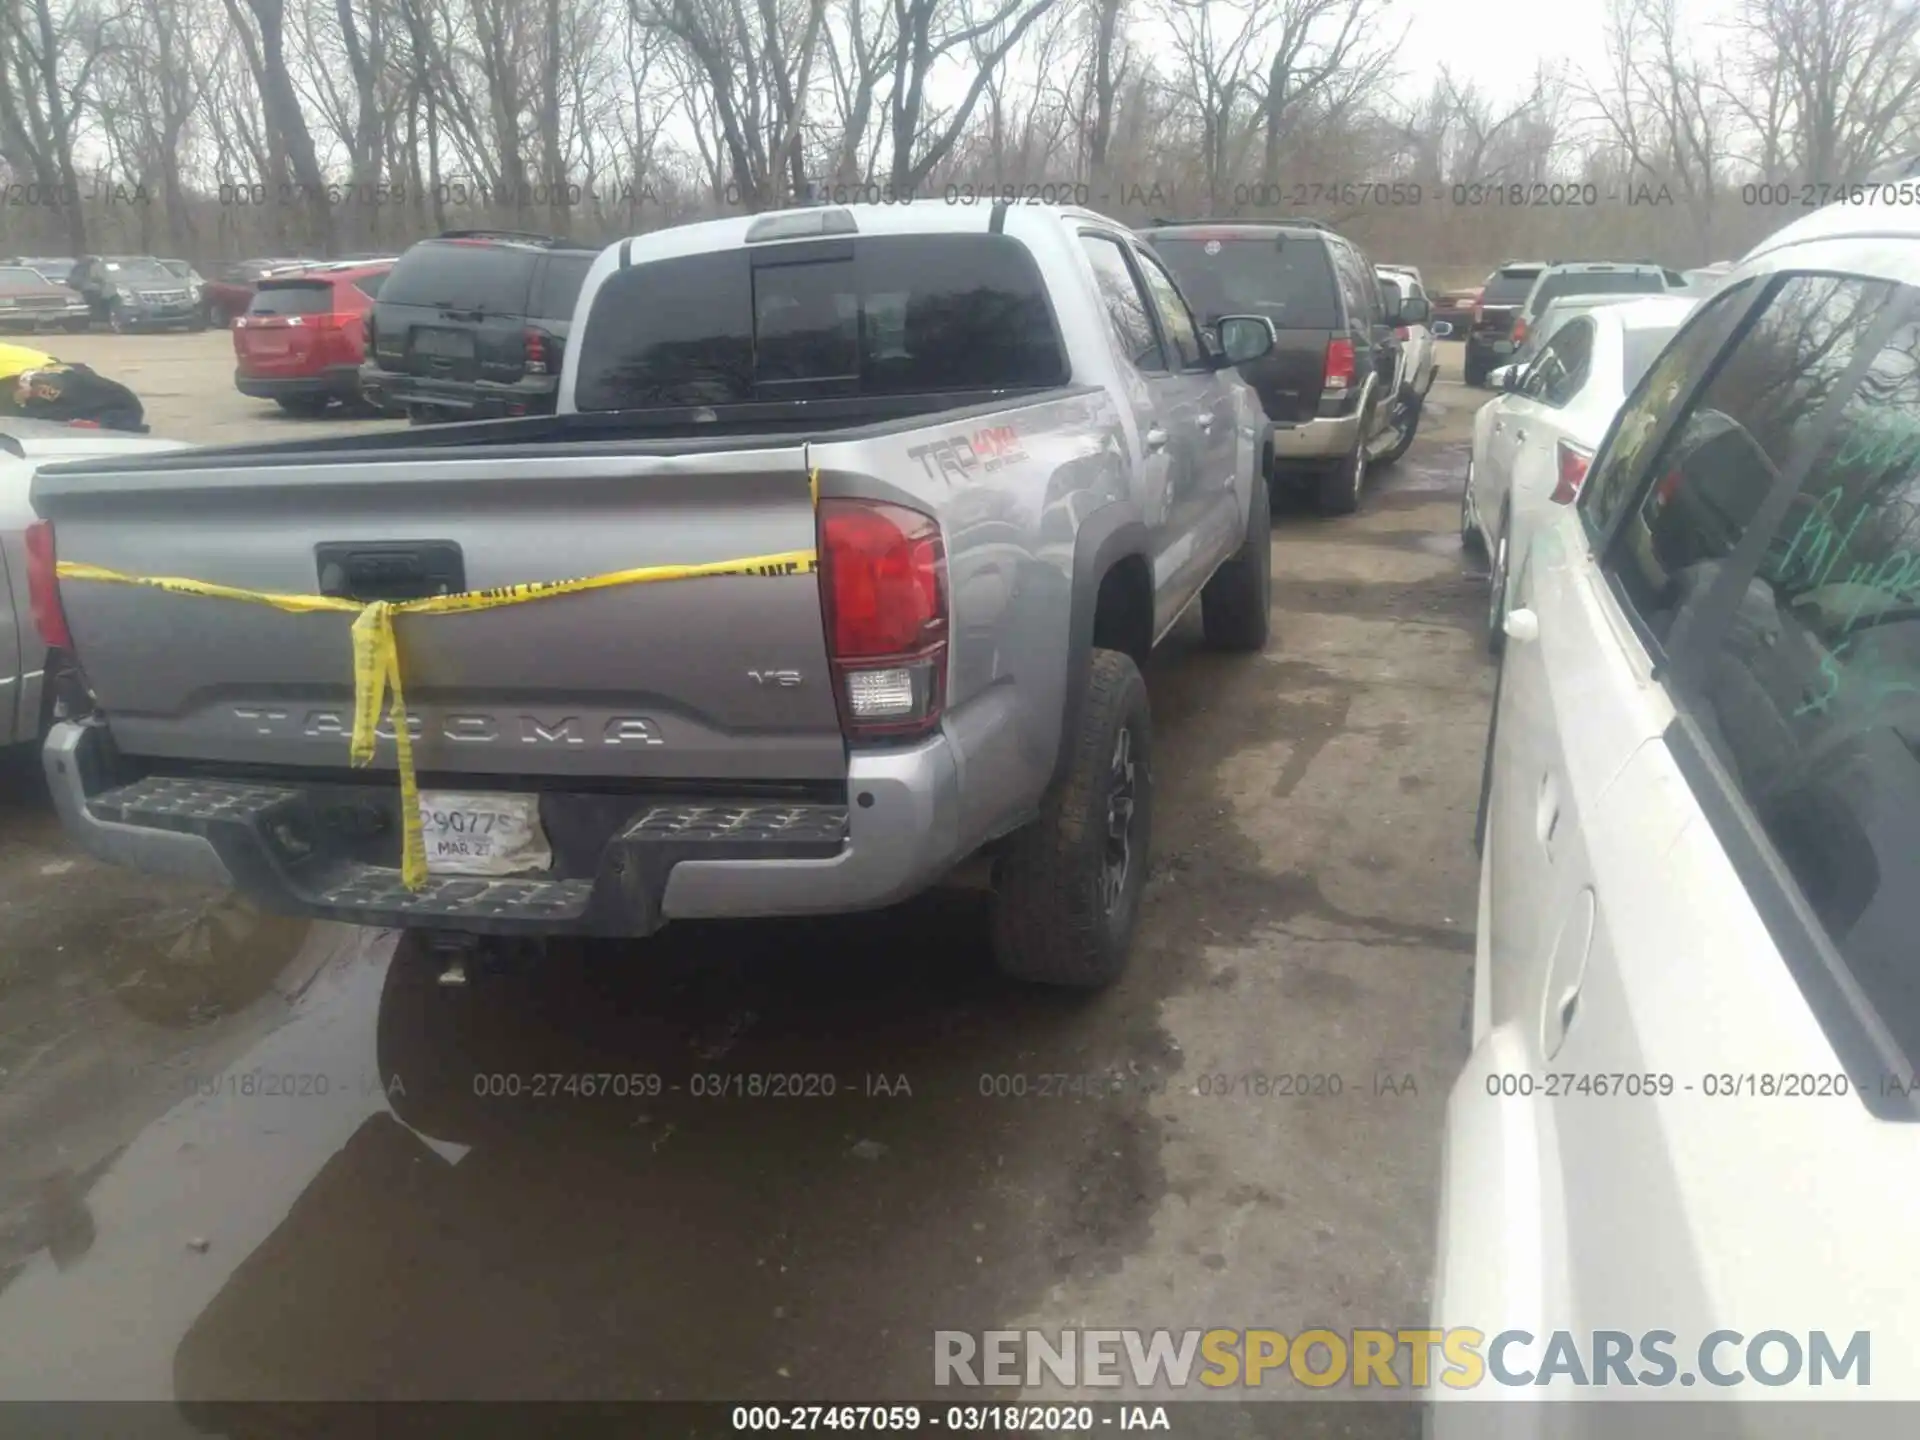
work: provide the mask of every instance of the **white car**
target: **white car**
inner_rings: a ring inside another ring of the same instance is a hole
[[[51,658],[34,621],[32,611],[33,575],[40,561],[30,554],[27,530],[36,517],[29,503],[29,486],[38,465],[60,461],[183,448],[182,442],[18,418],[0,418],[0,746],[34,743],[40,739],[49,713],[44,683]]]
[[[1623,400],[1698,302],[1689,296],[1660,296],[1597,304],[1568,314],[1526,364],[1502,366],[1489,373],[1488,382],[1500,393],[1475,414],[1472,447],[1462,498],[1460,525],[1463,545],[1484,552],[1490,563],[1489,648],[1500,649],[1509,573],[1541,519],[1575,499],[1591,460]]]
[[[1908,1244],[1898,1206],[1920,1187],[1920,419],[1920,209],[1887,201],[1820,209],[1763,242],[1687,320],[1621,408],[1573,506],[1558,507],[1512,575],[1481,801],[1482,856],[1469,1057],[1447,1104],[1431,1325],[1529,1333],[1476,1388],[1433,1387],[1427,1433],[1443,1439],[1492,1434],[1485,1411],[1449,1399],[1910,1400],[1920,1396],[1920,1244]],[[1700,1417],[1685,1434],[1866,1434],[1864,1408],[1762,1404]],[[1503,1406],[1501,1437],[1666,1433],[1595,1419],[1608,1406]],[[1597,1351],[1607,1334],[1628,1336],[1625,1363],[1597,1388]],[[1540,1363],[1560,1331],[1581,1372]],[[1645,1357],[1654,1331],[1673,1368]]]
[[[1436,338],[1448,338],[1452,333],[1451,324],[1431,320],[1431,302],[1416,273],[1379,265],[1376,275],[1383,287],[1389,287],[1398,301],[1416,300],[1426,307],[1426,318],[1397,326],[1398,334],[1403,343],[1402,384],[1423,400],[1435,380],[1438,364]]]

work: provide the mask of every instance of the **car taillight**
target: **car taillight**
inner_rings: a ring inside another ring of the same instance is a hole
[[[525,369],[528,374],[543,375],[548,372],[547,336],[539,330],[530,328],[525,331]]]
[[[1587,474],[1592,457],[1591,452],[1579,449],[1562,440],[1556,442],[1557,472],[1556,486],[1551,496],[1552,503],[1571,504],[1577,497]]]
[[[1517,316],[1513,323],[1511,338],[1516,345],[1523,344],[1527,338],[1528,328],[1525,319]]]
[[[51,522],[37,519],[28,525],[24,535],[27,563],[30,606],[41,639],[50,647],[71,653],[73,646],[58,587],[54,531]]]
[[[931,517],[902,506],[874,501],[828,497],[819,502],[819,551],[822,603],[838,708],[846,737],[923,734],[937,723],[943,706],[949,615],[949,570],[939,527]]]
[[[1344,390],[1350,388],[1355,378],[1355,353],[1353,343],[1347,339],[1336,339],[1329,342],[1326,352],[1323,382],[1323,390]]]

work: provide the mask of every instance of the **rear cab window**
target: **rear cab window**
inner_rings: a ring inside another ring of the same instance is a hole
[[[1278,329],[1336,330],[1343,328],[1334,270],[1325,243],[1316,236],[1250,232],[1201,232],[1193,234],[1148,234],[1149,243],[1171,270],[1202,324],[1212,324],[1225,315],[1251,315],[1269,318]]]
[[[1616,592],[1669,660],[1668,686],[1714,760],[1693,781],[1714,823],[1750,890],[1764,894],[1784,869],[1818,932],[1808,935],[1763,904],[1801,983],[1837,1049],[1855,1068],[1885,1070],[1869,1031],[1847,1005],[1831,1003],[1834,967],[1841,968],[1914,1073],[1920,1065],[1920,769],[1920,362],[1920,294],[1886,280],[1821,274],[1784,277],[1677,420],[1627,502],[1605,566]],[[1653,365],[1658,378],[1685,336]]]
[[[396,263],[383,287],[382,301],[391,304],[524,317],[540,252],[524,246],[456,241],[424,241],[409,249]]]
[[[1067,383],[1069,369],[1040,272],[1023,245],[1011,237],[987,234],[864,236],[823,252],[811,245],[757,246],[643,262],[610,275],[595,293],[580,346],[575,405],[587,411],[860,395],[902,395],[981,390],[1035,390]]]

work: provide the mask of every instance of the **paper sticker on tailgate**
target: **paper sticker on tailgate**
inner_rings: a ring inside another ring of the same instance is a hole
[[[514,793],[469,793],[422,791],[419,796],[421,826],[430,875],[500,877],[551,868],[552,852],[539,817],[537,795]]]

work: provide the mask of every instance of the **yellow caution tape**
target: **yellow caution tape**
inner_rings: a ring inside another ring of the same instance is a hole
[[[644,567],[567,580],[533,582],[413,600],[360,602],[337,597],[262,592],[184,578],[135,576],[80,562],[57,561],[59,579],[127,584],[204,598],[243,601],[294,613],[333,612],[355,614],[351,631],[355,698],[350,754],[354,766],[366,766],[374,758],[377,723],[389,693],[401,794],[403,830],[402,877],[409,890],[422,890],[429,875],[420,824],[417,784],[402,683],[402,666],[393,619],[402,614],[440,615],[476,612],[621,586],[727,576],[777,577],[812,573],[818,566],[817,551],[808,549],[705,564]],[[817,506],[818,471],[808,477]]]

